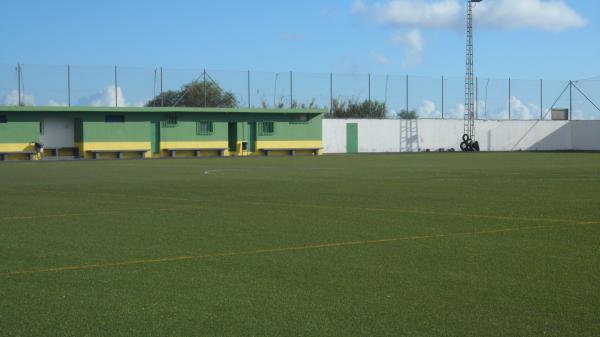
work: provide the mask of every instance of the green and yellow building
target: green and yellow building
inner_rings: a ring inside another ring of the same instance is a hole
[[[34,151],[36,142],[45,145],[43,154],[33,154],[34,158],[69,156],[84,158],[122,158],[133,157],[156,158],[174,156],[249,156],[279,154],[322,154],[322,122],[323,110],[307,109],[272,109],[153,107],[132,108],[78,107],[0,107],[0,159],[25,159]]]

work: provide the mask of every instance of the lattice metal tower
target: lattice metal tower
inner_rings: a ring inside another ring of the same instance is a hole
[[[475,104],[474,71],[473,36],[473,3],[481,2],[483,0],[467,0],[467,30],[466,53],[466,65],[465,88],[465,100],[464,123],[464,130],[462,138],[461,149],[464,151],[478,151],[479,145],[475,140]]]

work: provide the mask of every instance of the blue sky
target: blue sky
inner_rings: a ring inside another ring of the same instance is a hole
[[[458,24],[447,9],[464,2],[455,0],[378,0],[282,1],[267,0],[167,1],[104,0],[74,1],[61,0],[45,1],[20,0],[3,3],[0,36],[5,46],[0,56],[0,63],[104,65],[186,68],[280,71],[400,74],[461,76],[464,71],[464,38],[461,10]],[[600,75],[600,49],[599,36],[600,2],[591,0],[558,1],[564,8],[545,8],[545,0],[489,0],[486,13],[479,15],[476,33],[476,71],[480,76],[528,78],[577,79]],[[525,3],[525,7],[513,12],[507,8],[516,3]]]
[[[329,72],[335,73],[333,96],[339,99],[366,99],[369,91],[367,73],[373,73],[371,93],[373,99],[384,101],[392,112],[405,108],[406,102],[422,116],[439,117],[445,106],[446,115],[461,116],[464,106],[464,16],[466,0],[335,0],[323,1],[227,0],[211,1],[65,0],[45,1],[21,0],[1,4],[0,37],[5,46],[0,54],[0,104],[15,105],[19,101],[14,64],[24,63],[22,101],[32,105],[67,105],[66,64],[80,65],[72,69],[71,104],[76,105],[142,105],[157,94],[156,67],[165,66],[165,89],[176,89],[197,78],[201,68],[207,68],[219,84],[236,95],[241,106],[251,106],[289,104],[289,71],[295,71],[294,99],[307,103],[313,100],[321,107],[330,103]],[[513,115],[528,120],[549,109],[571,79],[598,78],[578,85],[599,104],[600,72],[600,2],[592,0],[484,0],[475,7],[475,72],[480,78],[478,103],[484,115],[491,118],[506,118],[511,104]],[[573,113],[600,119],[600,112],[577,92]],[[247,95],[246,72],[252,70],[251,97]],[[554,107],[569,107],[568,96],[562,95]],[[119,83],[114,86],[113,65],[119,65]],[[404,74],[412,75],[407,98]],[[509,93],[507,77],[533,81],[514,81]],[[440,95],[442,74],[446,79],[443,101]],[[542,100],[538,79],[545,78]],[[37,67],[33,65],[61,65],[57,67]],[[219,72],[215,70],[237,70],[241,72]]]

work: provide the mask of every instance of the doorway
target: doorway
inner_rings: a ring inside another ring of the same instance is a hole
[[[63,148],[75,148],[75,118],[49,117],[40,121],[40,134],[39,141],[44,144],[45,148],[57,150]]]
[[[256,150],[256,144],[257,136],[256,132],[257,124],[256,122],[249,122],[249,128],[248,147],[248,152],[255,152]]]
[[[155,154],[160,154],[160,121],[151,121],[150,136],[152,153]]]
[[[358,124],[356,123],[347,123],[346,126],[346,149],[347,153],[358,153]]]
[[[235,122],[229,122],[228,125],[228,148],[231,153],[233,153],[237,152],[237,139],[238,141],[237,133],[237,123]]]

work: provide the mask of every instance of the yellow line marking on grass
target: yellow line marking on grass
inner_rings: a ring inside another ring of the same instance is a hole
[[[391,212],[409,214],[418,214],[436,216],[452,216],[470,218],[492,219],[499,220],[519,221],[542,222],[549,222],[566,223],[581,222],[582,220],[558,218],[544,218],[478,214],[474,214],[454,212],[438,212],[430,210],[407,209],[391,208],[355,207],[294,203],[285,203],[265,201],[255,202],[250,201],[238,200],[238,203],[253,205],[267,205],[289,207],[327,209],[365,211],[382,212]],[[137,196],[136,199],[145,199],[164,200],[193,202],[195,205],[173,205],[170,207],[191,208],[195,207],[204,209],[208,206],[201,206],[196,203],[209,203],[215,201],[180,197],[156,196]],[[127,198],[132,196],[123,194],[107,192],[68,191],[34,190],[35,192],[56,193],[73,193],[77,194],[81,193],[89,195],[98,195],[117,196]],[[593,220],[592,223],[596,223],[600,220]],[[219,208],[219,205],[210,208]]]
[[[122,212],[110,211],[103,211],[101,212],[76,213],[49,214],[34,215],[26,216],[14,216],[4,217],[0,218],[0,220],[20,220],[26,219],[49,218],[56,218],[69,217],[86,216],[93,215],[116,214]]]
[[[551,229],[565,227],[565,225],[541,225],[539,226],[534,226],[511,228],[502,228],[490,230],[471,232],[449,233],[444,234],[416,235],[392,238],[369,240],[361,240],[331,243],[312,244],[299,246],[272,248],[267,248],[244,251],[215,253],[200,255],[192,255],[169,257],[146,259],[133,260],[127,261],[56,267],[42,269],[26,270],[0,273],[0,277],[19,276],[17,275],[59,272],[77,270],[96,269],[112,267],[152,264],[158,263],[188,260],[197,260],[222,257],[244,256],[283,252],[297,251],[352,246],[381,244],[391,242],[421,240],[465,236],[471,236],[514,232],[521,231]],[[588,224],[590,223],[576,223],[570,226]]]
[[[559,222],[562,223],[580,222],[582,220],[551,218],[542,218],[522,217],[495,215],[475,214],[452,212],[439,212],[427,210],[404,209],[384,208],[360,207],[328,206],[330,205],[300,204],[296,203],[292,204],[272,202],[254,202],[240,201],[241,203],[245,203],[259,205],[273,205],[289,207],[319,208],[326,209],[355,210],[367,211],[386,212],[393,212],[411,214],[418,214],[440,216],[451,216],[477,218],[492,219],[502,220],[521,221]]]
[[[54,218],[58,218],[75,217],[84,216],[107,215],[120,215],[135,212],[151,213],[152,212],[165,212],[174,211],[174,208],[146,209],[135,208],[137,209],[122,211],[100,211],[96,212],[76,213],[43,214],[38,215],[16,216],[0,217],[0,221],[21,220],[33,219]]]

